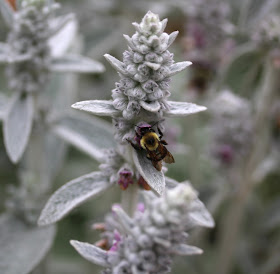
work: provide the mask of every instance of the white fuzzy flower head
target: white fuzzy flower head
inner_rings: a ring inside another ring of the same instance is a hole
[[[44,7],[44,1],[23,1],[22,6],[23,8],[17,12],[12,27],[11,31],[9,34],[7,43],[10,48],[10,62],[6,69],[6,73],[10,89],[19,92],[30,93],[39,92],[44,89],[50,75],[49,68],[51,60],[50,49],[47,42],[49,37],[48,19],[50,14],[50,9],[47,13],[43,11]]]
[[[249,151],[254,139],[253,132],[253,122],[250,102],[236,95],[231,92],[226,90],[221,92],[215,99],[210,106],[214,117],[212,125],[213,138],[213,142],[211,150],[214,156],[218,161],[218,164],[222,164],[222,167],[233,167],[234,165],[242,162]]]
[[[151,274],[166,273],[170,272],[172,261],[175,255],[193,255],[202,253],[201,249],[186,244],[188,237],[187,231],[197,226],[213,227],[214,222],[211,216],[202,203],[197,197],[196,193],[189,184],[182,183],[173,189],[167,191],[166,195],[158,199],[151,193],[145,195],[145,206],[140,206],[132,219],[118,206],[113,206],[113,213],[107,216],[104,224],[101,227],[106,229],[102,236],[106,243],[110,245],[107,252],[100,249],[94,246],[73,241],[72,243],[81,255],[93,262],[105,266],[106,270],[102,273],[140,273]]]
[[[153,33],[156,34],[162,30],[162,26],[163,26],[162,22],[160,22],[159,17],[158,15],[153,13],[150,10],[144,17],[139,25],[139,29],[141,33],[147,36],[153,34]],[[138,24],[134,23],[135,26]]]
[[[187,204],[189,203],[197,197],[196,191],[192,188],[190,184],[181,184],[176,187],[176,188],[169,190],[171,191],[166,192],[166,200],[169,204],[174,206],[177,205],[177,206],[180,205]]]

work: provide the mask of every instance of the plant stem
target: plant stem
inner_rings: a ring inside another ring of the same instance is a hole
[[[121,202],[122,208],[131,218],[133,216],[135,211],[137,207],[138,201],[138,192],[139,188],[135,181],[134,184],[130,185],[129,186],[127,189],[122,192]],[[133,154],[133,149],[131,146],[127,146],[124,156],[126,159],[128,163],[133,163],[133,159],[132,152]]]
[[[245,210],[246,204],[253,189],[254,183],[252,175],[266,152],[268,142],[268,138],[270,129],[268,121],[270,108],[273,102],[276,93],[280,86],[279,71],[274,68],[270,59],[268,59],[266,64],[263,84],[260,91],[257,103],[257,111],[255,117],[255,138],[253,146],[247,162],[247,164],[241,172],[243,175],[237,192],[233,198],[225,220],[224,226],[222,228],[220,246],[217,263],[217,271],[214,273],[221,274],[227,274],[231,272],[234,254],[238,241]]]
[[[138,186],[135,182],[134,184],[130,185],[126,190],[122,192],[122,197],[121,204],[124,211],[131,217],[133,216],[137,206],[138,200]]]

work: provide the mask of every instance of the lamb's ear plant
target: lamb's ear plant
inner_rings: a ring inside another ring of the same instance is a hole
[[[74,39],[77,35],[77,22],[73,14],[58,17],[54,17],[54,11],[60,6],[52,1],[35,0],[31,1],[16,1],[12,7],[8,1],[0,0],[0,9],[7,25],[10,29],[7,42],[0,44],[0,62],[6,64],[6,77],[10,91],[1,97],[1,118],[3,122],[4,140],[8,155],[13,163],[18,163],[18,185],[9,185],[7,198],[5,200],[6,212],[0,216],[0,242],[2,247],[0,251],[0,273],[19,274],[29,273],[40,263],[52,245],[55,234],[55,226],[50,226],[43,228],[38,228],[36,222],[59,167],[62,165],[65,152],[65,143],[61,138],[72,144],[96,158],[100,157],[101,149],[114,141],[105,122],[101,122],[97,119],[88,121],[88,116],[65,112],[65,104],[72,104],[77,91],[76,78],[73,74],[69,77],[63,74],[53,77],[51,71],[60,72],[99,73],[105,69],[101,63],[75,53],[67,53]],[[99,128],[98,133],[102,138],[93,138],[91,128]],[[79,125],[74,134],[73,127]],[[13,256],[14,260],[9,259],[9,253]]]
[[[6,64],[6,76],[11,97],[7,111],[3,118],[3,129],[5,146],[9,157],[13,163],[17,163],[21,158],[27,146],[32,128],[33,122],[40,109],[38,101],[44,93],[50,78],[51,72],[68,72],[91,73],[99,73],[105,70],[103,65],[86,57],[76,54],[65,53],[73,39],[77,25],[74,15],[70,14],[58,17],[53,16],[54,11],[60,6],[52,1],[35,0],[37,1],[17,1],[14,8],[5,0],[1,0],[0,4],[0,8],[6,23],[10,30],[6,43],[0,43],[0,62]]]
[[[129,47],[123,54],[123,62],[108,54],[104,54],[106,58],[119,74],[120,78],[112,92],[112,100],[94,100],[78,102],[71,107],[97,115],[112,117],[117,145],[115,149],[107,149],[100,160],[100,170],[80,177],[69,182],[54,193],[45,206],[38,221],[39,225],[49,225],[61,219],[74,208],[89,199],[105,191],[110,187],[114,187],[116,191],[121,188],[122,194],[121,208],[113,208],[117,218],[112,231],[116,230],[117,242],[112,243],[107,252],[93,245],[76,241],[71,242],[81,255],[90,261],[105,267],[105,273],[165,273],[169,271],[173,256],[177,254],[182,255],[200,254],[202,250],[184,244],[187,237],[186,231],[196,225],[212,227],[214,223],[211,216],[197,197],[196,193],[190,185],[181,184],[163,175],[167,168],[161,166],[163,161],[172,163],[172,156],[165,151],[166,142],[162,140],[163,124],[169,117],[180,117],[204,111],[205,107],[186,102],[169,101],[169,84],[172,76],[188,67],[192,62],[184,62],[174,63],[172,54],[167,50],[178,35],[178,31],[168,34],[164,32],[167,23],[167,19],[160,21],[158,16],[149,11],[144,17],[140,24],[132,23],[137,32],[131,37],[124,35]],[[139,199],[139,193],[143,192],[145,199],[145,210],[143,214],[138,214],[136,209]],[[152,134],[154,148],[149,147],[149,142],[145,143],[143,136],[148,132]],[[161,146],[163,153],[159,150]]]

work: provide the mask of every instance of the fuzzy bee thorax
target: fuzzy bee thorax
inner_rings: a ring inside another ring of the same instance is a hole
[[[140,142],[141,146],[143,149],[147,149],[151,151],[156,150],[158,147],[160,139],[159,139],[158,135],[154,132],[148,132],[141,138]]]

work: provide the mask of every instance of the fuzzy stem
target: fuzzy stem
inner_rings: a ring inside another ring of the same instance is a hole
[[[124,211],[131,217],[133,216],[137,206],[138,200],[138,186],[135,182],[134,184],[130,185],[126,190],[122,192],[121,204]]]
[[[254,183],[252,175],[266,152],[267,145],[269,140],[266,138],[269,134],[269,124],[267,121],[269,115],[269,111],[274,99],[276,93],[280,86],[279,75],[279,71],[274,68],[270,59],[267,60],[263,84],[260,91],[258,101],[257,112],[255,116],[255,141],[248,159],[247,164],[241,173],[243,175],[237,192],[232,199],[230,207],[226,216],[225,222],[222,228],[220,246],[217,269],[216,274],[227,274],[231,272],[233,261],[233,257],[238,241],[246,206],[250,193],[253,191]]]
[[[135,181],[134,184],[130,185],[129,186],[127,189],[122,192],[121,202],[122,208],[131,218],[133,216],[137,206],[138,200],[138,192],[139,188]],[[129,163],[133,163],[133,155],[132,157],[133,152],[133,148],[130,146],[126,146],[127,149],[125,151],[124,156],[127,162]]]

